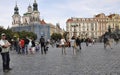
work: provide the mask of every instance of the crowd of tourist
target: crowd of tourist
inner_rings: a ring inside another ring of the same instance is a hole
[[[53,48],[55,47],[63,49],[60,51],[62,51],[61,53],[65,55],[67,54],[66,49],[66,47],[71,47],[73,51],[73,55],[76,55],[77,52],[83,49],[81,45],[84,42],[86,44],[86,48],[87,46],[91,46],[95,44],[96,40],[91,38],[86,38],[84,39],[79,36],[78,37],[74,36],[70,39],[65,39],[63,36],[61,39],[57,40],[52,40],[54,39],[49,40],[48,38],[47,40],[43,37],[45,36],[40,36],[42,37],[38,40],[40,41],[36,41],[31,37],[21,38],[21,39],[19,38],[11,39],[9,42],[6,38],[6,34],[4,33],[1,34],[0,47],[0,52],[2,56],[3,64],[3,71],[5,72],[11,70],[11,69],[9,65],[10,59],[9,54],[9,50],[14,50],[16,53],[21,54],[27,55],[28,54],[35,54],[37,52],[41,52],[41,54],[47,54],[47,52],[50,44]],[[119,41],[119,39],[117,38],[114,39],[112,38],[108,35],[104,35],[103,37],[104,49],[105,49],[109,46],[112,50],[112,46],[111,45],[113,41],[115,41],[117,45]]]

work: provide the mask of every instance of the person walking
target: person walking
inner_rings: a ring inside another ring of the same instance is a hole
[[[0,45],[2,48],[1,54],[3,63],[3,72],[7,72],[11,70],[13,69],[11,68],[10,67],[10,59],[9,50],[11,45],[8,41],[7,39],[6,41],[6,35],[7,34],[3,33],[1,35]]]
[[[86,38],[85,41],[87,47],[89,44],[89,38]]]
[[[19,38],[16,38],[14,44],[15,49],[18,54],[20,49],[19,44]]]
[[[66,42],[64,38],[62,36],[61,42],[62,50],[62,54],[65,54],[66,55],[65,45],[65,41]]]
[[[25,42],[23,38],[19,41],[20,47],[21,52],[22,50],[22,54],[25,54],[25,48],[24,50],[25,46]]]
[[[39,43],[36,43],[36,44],[35,48],[36,52],[40,52],[39,51],[40,48]]]
[[[110,37],[109,35],[104,35],[104,39],[103,37],[104,41],[104,48],[105,50],[108,45],[112,50],[111,44]]]
[[[31,44],[32,42],[32,47],[31,45],[32,49],[32,54],[36,53],[35,52],[35,41],[32,37],[31,40],[32,38]]]
[[[42,53],[46,54],[45,45],[45,40],[43,36],[42,35],[40,39],[41,49],[41,54],[44,54]]]
[[[71,46],[73,49],[73,55],[76,55],[77,51],[77,47],[75,37],[74,35],[71,39],[70,44],[71,42]]]
[[[76,41],[76,45],[79,46],[80,51],[81,49],[81,41],[80,37],[81,36],[77,37]]]

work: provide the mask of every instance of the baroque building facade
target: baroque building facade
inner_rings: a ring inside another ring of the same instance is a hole
[[[36,1],[37,0],[34,0],[33,7],[30,5],[28,7],[28,11],[27,12],[22,15],[24,16],[20,16],[19,11],[19,7],[18,9],[17,3],[14,9],[14,13],[12,17],[13,18],[12,25],[12,30],[15,31],[24,31],[35,32],[33,33],[37,34],[37,39],[38,41],[40,37],[43,36],[47,39],[50,39],[50,28],[49,24],[45,23],[45,21],[40,19],[40,13],[38,9],[38,5]]]
[[[66,31],[69,33],[68,36],[70,38],[73,36],[80,36],[82,38],[88,38],[86,37],[93,38],[98,38],[102,36],[106,31],[107,33],[109,26],[113,32],[116,28],[120,29],[120,15],[118,14],[111,14],[107,16],[103,13],[100,14],[95,15],[93,18],[77,18],[73,17],[67,20],[66,23]]]
[[[65,33],[64,29],[61,28],[58,22],[56,25],[54,25],[50,23],[49,22],[50,28],[50,35],[52,35],[54,33],[58,33],[62,35],[63,35],[64,31]]]
[[[12,30],[15,31],[24,31],[35,32],[33,33],[37,34],[37,39],[38,41],[40,37],[43,36],[47,39],[50,39],[50,37],[52,34],[53,33],[59,33],[63,34],[63,30],[61,29],[59,25],[54,25],[50,23],[46,23],[43,19],[40,19],[40,13],[38,9],[38,5],[36,1],[37,0],[34,0],[33,7],[30,5],[28,5],[27,12],[23,14],[23,15],[22,17],[19,13],[19,9],[17,5],[17,3],[14,9],[14,13],[12,17],[13,21],[12,22]]]

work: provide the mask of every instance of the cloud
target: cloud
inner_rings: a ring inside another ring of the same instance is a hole
[[[104,13],[108,15],[110,13],[118,13],[119,15],[119,6],[120,0],[37,0],[38,5],[39,7],[38,6],[40,13],[40,17],[41,19],[45,19],[46,22],[49,22],[55,24],[59,22],[61,26],[61,27],[65,28],[66,27],[66,23],[65,25],[67,19],[71,17],[78,17],[82,18],[87,17],[89,18],[94,16],[95,15],[100,13]],[[0,19],[0,26],[1,24],[5,26],[6,25],[11,25],[12,21],[12,17],[11,16],[13,15],[14,11],[15,4],[15,0],[1,0],[0,3],[0,9],[1,15],[0,13],[1,18]],[[21,17],[26,11],[27,13],[27,8],[30,2],[31,5],[33,5],[34,0],[29,0],[31,1],[25,0],[17,0],[18,8],[19,6],[19,10]]]

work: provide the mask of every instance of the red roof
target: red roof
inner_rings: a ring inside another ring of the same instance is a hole
[[[44,20],[44,19],[40,21],[40,24],[47,24]]]
[[[74,20],[72,19],[68,19],[67,22],[68,24],[68,22],[72,22]]]
[[[116,14],[112,14],[107,17],[111,18],[114,17]]]

